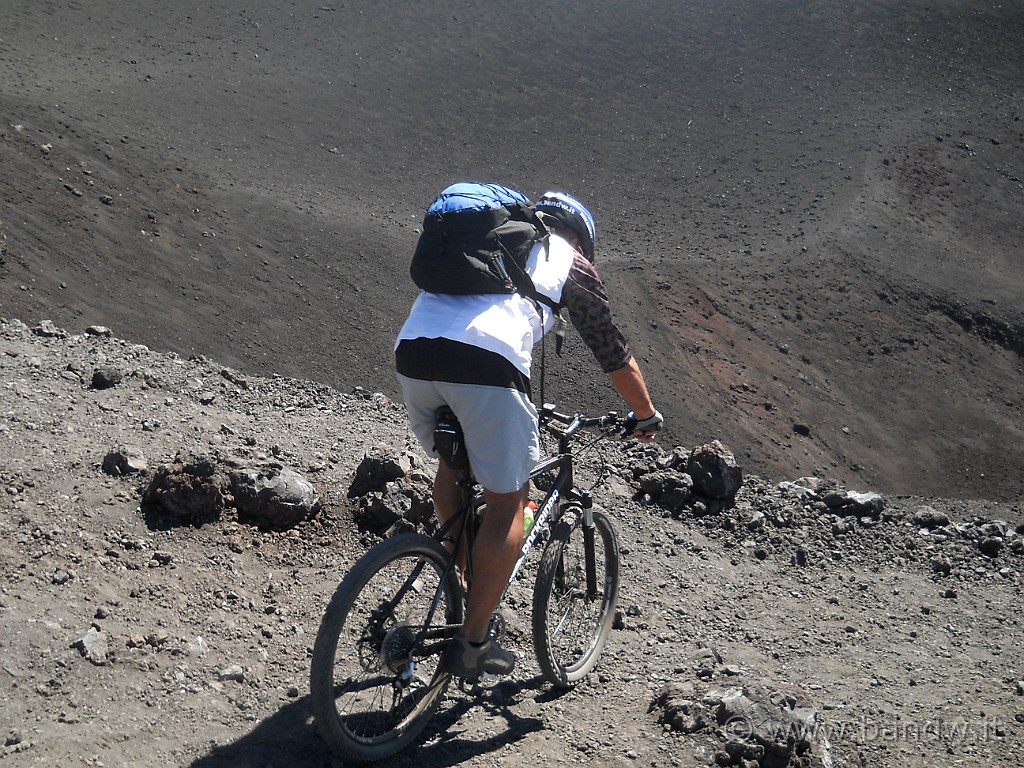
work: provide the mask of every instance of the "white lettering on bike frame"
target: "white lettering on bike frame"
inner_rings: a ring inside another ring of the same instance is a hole
[[[514,581],[525,562],[528,555],[541,531],[545,528],[556,508],[560,494],[558,489],[553,489],[535,518],[534,524],[522,547],[520,556],[516,563],[509,580],[510,584]]]

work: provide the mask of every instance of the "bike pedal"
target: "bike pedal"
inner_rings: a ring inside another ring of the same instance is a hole
[[[490,620],[489,627],[489,636],[495,640],[500,640],[504,635],[506,631],[507,625],[505,618],[501,611],[495,611]]]

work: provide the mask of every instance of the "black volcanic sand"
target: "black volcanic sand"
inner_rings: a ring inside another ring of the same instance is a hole
[[[536,196],[551,186],[567,189],[590,202],[600,226],[598,259],[624,328],[670,425],[665,444],[691,445],[717,437],[752,471],[785,476],[816,474],[884,492],[1014,501],[1024,490],[1021,391],[1024,177],[1024,7],[963,2],[566,2],[551,4],[372,2],[215,3],[208,9],[161,2],[31,3],[17,0],[0,9],[0,315],[75,329],[98,323],[154,349],[204,355],[252,373],[282,375],[395,395],[389,347],[414,291],[406,270],[423,207],[450,181],[469,178],[503,181]],[[622,407],[576,338],[565,358],[547,366],[545,398],[597,408]]]

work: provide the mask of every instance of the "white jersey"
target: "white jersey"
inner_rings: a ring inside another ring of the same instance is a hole
[[[518,294],[490,294],[456,295],[421,292],[413,304],[409,315],[398,336],[395,346],[403,340],[419,338],[443,338],[475,346],[498,354],[513,364],[520,372],[529,378],[533,347],[554,324],[554,315],[550,308],[540,304],[540,313],[533,301]],[[546,247],[540,242],[533,247],[525,268],[538,292],[559,303],[574,259],[574,250],[563,238],[552,233]]]

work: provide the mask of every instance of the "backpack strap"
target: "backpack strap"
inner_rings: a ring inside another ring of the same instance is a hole
[[[509,256],[505,261],[512,264],[515,274],[509,276],[516,288],[517,293],[533,301],[536,311],[542,316],[540,304],[544,304],[550,309],[554,316],[555,350],[557,356],[561,358],[565,332],[565,322],[561,313],[563,306],[537,290],[530,276],[524,269],[520,268],[517,262]],[[545,235],[541,238],[544,248],[548,248],[548,232],[544,229]],[[542,345],[542,382],[543,380],[543,360],[544,348]]]
[[[507,257],[504,261],[511,272],[508,276],[515,286],[517,292],[530,299],[536,304],[544,304],[557,316],[561,308],[560,304],[537,291],[531,277],[499,240],[499,244]],[[546,248],[550,234],[549,230],[533,206],[520,203],[512,203],[505,206],[513,220],[524,221],[532,225],[538,233],[535,242],[542,242]]]
[[[507,266],[511,266],[511,274],[507,275],[516,288],[516,292],[538,304],[544,304],[556,315],[558,314],[562,305],[537,290],[530,275],[519,265],[508,251],[500,244],[507,257],[504,261]],[[547,246],[547,234],[543,239],[545,249]]]

